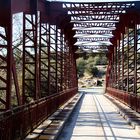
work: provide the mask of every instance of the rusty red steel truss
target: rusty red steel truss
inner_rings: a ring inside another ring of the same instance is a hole
[[[140,19],[139,14],[135,11],[130,12],[132,13],[128,13],[121,17],[119,23],[115,32],[114,33],[115,37],[111,40],[114,46],[110,50],[109,59],[109,63],[107,75],[107,92],[114,96],[122,102],[139,112],[140,110],[139,100],[140,94],[140,33]],[[115,88],[115,93],[114,91]]]
[[[0,79],[1,83],[0,88],[0,102],[1,110],[8,110],[12,108],[12,88],[13,84],[12,81],[14,81],[15,90],[15,94],[18,105],[23,105],[28,102],[37,100],[44,97],[54,94],[58,94],[60,92],[68,89],[77,87],[77,81],[70,78],[76,79],[75,60],[75,56],[73,47],[72,47],[75,40],[71,38],[69,38],[69,34],[72,33],[72,26],[69,22],[69,16],[67,15],[67,11],[63,10],[61,12],[62,4],[58,4],[48,2],[44,0],[32,0],[34,1],[27,0],[23,0],[21,3],[15,0],[1,1],[0,12],[1,10],[0,19],[0,25],[3,32],[1,32],[0,36],[2,40],[0,46],[0,50],[4,52],[0,54],[1,67],[0,65],[1,72]],[[21,63],[21,73],[22,77],[18,77],[16,62],[12,40],[12,34],[13,36],[12,27],[12,22],[13,14],[20,13],[18,12],[23,12],[23,40],[20,59]],[[18,83],[20,79],[22,82]],[[73,73],[70,72],[73,71]]]
[[[140,2],[111,2],[83,3],[51,2],[44,0],[1,0],[0,3],[0,108],[1,112],[0,117],[0,139],[5,140],[22,139],[45,119],[54,112],[69,99],[77,93],[78,89],[78,84],[76,66],[76,60],[78,56],[77,52],[78,48],[95,50],[99,52],[101,51],[107,54],[109,64],[107,69],[106,80],[106,91],[117,99],[133,108],[137,111],[140,111],[139,107],[140,83],[140,13]],[[14,46],[13,43],[13,14],[22,13],[22,35],[20,47]]]

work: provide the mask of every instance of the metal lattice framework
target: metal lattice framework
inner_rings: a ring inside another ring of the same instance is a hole
[[[70,32],[71,28],[67,29],[66,30],[67,26],[72,26],[69,22],[69,17],[65,10],[61,11],[62,4],[58,4],[61,6],[57,8],[60,12],[55,13],[55,7],[58,5],[54,3],[50,4],[51,3],[44,0],[34,0],[31,4],[30,0],[26,0],[21,3],[14,1],[10,2],[2,1],[0,8],[1,12],[0,17],[0,25],[1,31],[0,35],[1,39],[0,46],[1,51],[0,56],[0,67],[1,71],[0,76],[0,110],[8,110],[13,107],[13,103],[12,97],[18,97],[13,101],[18,105],[22,105],[29,102],[38,100],[41,98],[46,97],[50,95],[57,94],[65,90],[76,87],[76,82],[71,82],[70,78],[71,78],[70,72],[74,68],[75,70],[75,62],[74,55],[74,51],[70,48],[74,45],[69,43],[72,39],[69,39],[67,32]],[[22,28],[23,36],[21,42],[21,48],[13,47],[12,36],[13,35],[12,26],[13,14],[20,13],[18,12],[23,12],[23,20]],[[20,72],[17,68],[16,59],[18,57],[20,61]],[[12,93],[13,87],[13,82],[14,80],[15,92],[16,93]],[[76,71],[74,70],[74,76],[76,79]],[[62,17],[62,18],[58,22],[57,18]],[[51,9],[48,13],[46,9]],[[20,56],[16,51],[20,51]],[[68,25],[61,26],[66,23]],[[68,17],[68,21],[65,21]],[[20,73],[20,78],[18,74],[18,73]],[[19,89],[19,84],[20,86],[21,89]],[[4,15],[1,13],[5,13]],[[52,18],[49,17],[52,16]]]
[[[107,87],[107,91],[112,95],[118,98],[119,100],[128,105],[134,109],[139,112],[139,105],[140,85],[139,75],[140,73],[139,69],[140,69],[139,65],[140,55],[139,40],[139,36],[140,24],[139,15],[135,12],[127,14],[121,19],[119,25],[118,24],[118,29],[114,34],[117,36],[112,40],[114,45],[114,46],[110,51],[110,60],[108,68],[108,73],[110,73],[110,77],[108,74]],[[129,15],[130,16],[132,17],[130,19]],[[125,18],[125,22],[123,21]]]
[[[103,52],[103,46],[102,48],[103,45],[106,51],[106,47],[111,45],[110,42],[110,38],[113,38],[112,31],[116,29],[116,25],[119,21],[120,16],[121,14],[125,14],[128,9],[130,10],[134,8],[137,4],[134,2],[120,2],[100,3],[96,2],[98,3],[69,3],[63,4],[63,7],[67,9],[68,11],[68,13],[71,17],[71,21],[73,24],[74,25],[73,30],[77,31],[76,32],[75,39],[76,37],[78,42],[75,44],[81,48],[87,48],[95,50],[95,49],[100,51],[100,49],[101,47]],[[99,46],[99,50],[98,48],[97,46]]]
[[[78,87],[76,64],[76,60],[78,56],[77,52],[78,48],[85,50],[90,49],[99,53],[101,52],[107,54],[109,64],[108,65],[106,77],[106,91],[117,99],[133,108],[140,113],[139,97],[140,93],[140,13],[140,2],[115,2],[77,3],[55,2],[49,2],[45,0],[1,0],[0,3],[0,109],[1,113],[0,118],[0,139],[5,140],[22,139],[38,125],[43,120],[49,116],[74,95],[77,93]],[[20,39],[20,45],[14,45],[13,40],[14,35],[13,22],[13,14],[22,13],[21,21],[22,35]]]

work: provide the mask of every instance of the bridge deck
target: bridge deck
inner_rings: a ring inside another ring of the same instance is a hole
[[[86,94],[84,95],[82,99],[76,107],[65,126],[61,134],[58,139],[59,140],[90,140],[94,139],[101,140],[138,140],[140,139],[140,135],[129,125],[127,123],[117,112],[114,105],[105,97],[102,95],[103,91],[100,89],[88,89],[90,90],[86,90]]]

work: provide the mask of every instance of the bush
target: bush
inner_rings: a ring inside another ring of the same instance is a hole
[[[88,58],[79,57],[81,58],[77,59],[77,72],[79,77],[80,77],[84,76],[85,70],[89,75],[96,76],[94,77],[100,76],[100,77],[106,73],[102,71],[101,70],[100,72],[96,66],[97,65],[106,65],[107,63],[107,59],[105,55],[103,54],[94,55],[96,54],[92,55],[94,54],[91,55],[91,54],[86,57]]]
[[[102,86],[102,81],[98,80],[97,81],[97,86]]]
[[[86,62],[83,58],[79,58],[78,60],[77,58],[77,72],[79,77],[82,77],[84,74],[85,70]]]
[[[95,61],[93,57],[91,55],[87,60],[87,64],[91,63],[95,64]]]
[[[106,65],[107,63],[107,58],[104,56],[99,56],[99,55],[94,58],[95,65]]]
[[[99,73],[99,72],[98,68],[93,65],[93,63],[91,63],[87,65],[86,72],[91,75],[97,77]]]

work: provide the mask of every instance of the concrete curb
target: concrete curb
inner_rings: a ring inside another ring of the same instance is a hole
[[[136,131],[139,135],[140,133],[140,114],[137,112],[133,110],[129,107],[120,102],[114,98],[106,94],[104,96],[111,101],[114,105],[118,113],[126,120],[128,124],[132,126]]]
[[[80,100],[82,98],[83,94],[84,93],[79,93],[81,94],[77,94],[73,97],[67,102],[62,106],[46,120],[30,134],[24,139],[27,140],[51,140],[49,139],[53,140],[57,140],[57,139],[61,132],[63,128],[69,117]],[[57,129],[51,130],[51,126],[56,125],[54,124],[58,123]],[[61,113],[63,115],[61,116],[59,116]],[[46,130],[50,129],[49,130],[49,131]],[[61,118],[61,117],[62,117],[62,121]]]
[[[58,137],[62,131],[67,121],[72,113],[76,106],[79,102],[81,99],[83,95],[83,94],[82,92],[78,99],[76,103],[74,105],[70,111],[67,115],[67,117],[66,117],[64,122],[59,130],[59,131],[56,136],[54,140],[57,140]]]

